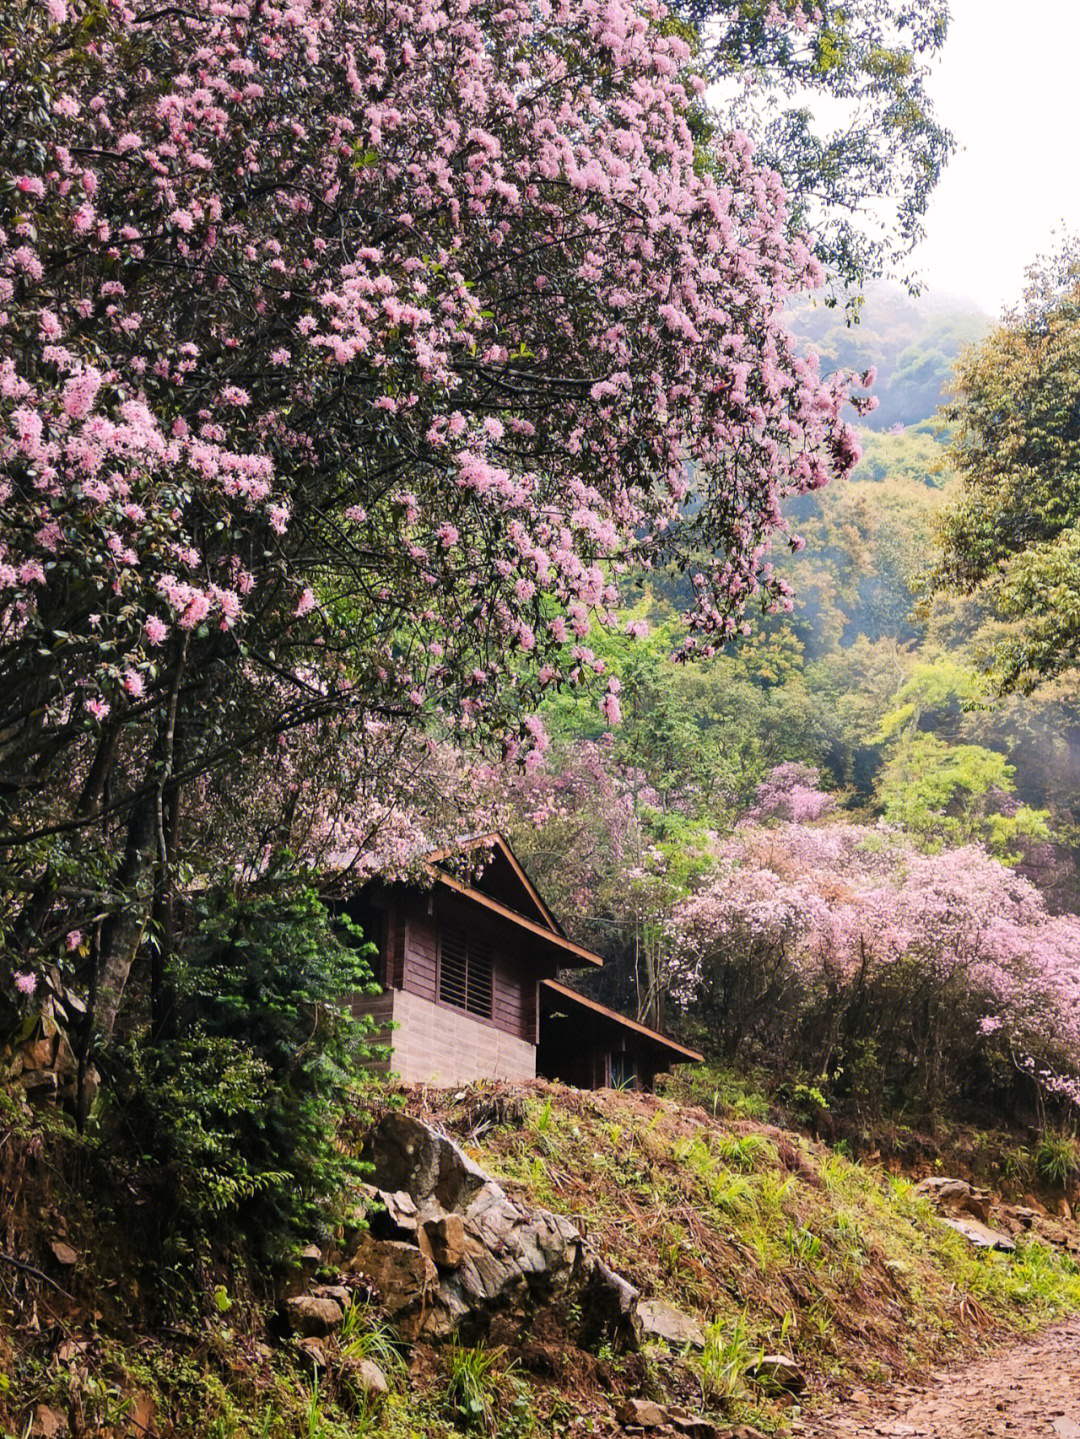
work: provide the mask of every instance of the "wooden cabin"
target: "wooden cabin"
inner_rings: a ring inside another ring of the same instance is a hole
[[[406,1083],[457,1084],[486,1079],[517,1081],[541,1076],[588,1088],[617,1084],[651,1088],[657,1073],[676,1063],[701,1061],[702,1055],[583,996],[558,981],[559,972],[602,965],[601,957],[568,939],[501,835],[485,835],[453,850],[436,851],[425,858],[426,885],[371,883],[347,906],[378,950],[375,976],[382,992],[352,997],[352,1010],[377,1019],[392,1053],[387,1067]],[[463,880],[447,862],[480,851],[490,856],[479,871]]]

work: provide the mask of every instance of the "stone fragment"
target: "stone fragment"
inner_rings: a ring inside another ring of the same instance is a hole
[[[300,1256],[301,1262],[305,1265],[312,1265],[317,1266],[322,1263],[323,1256],[321,1248],[317,1245],[313,1243],[306,1246],[301,1252]]]
[[[959,1233],[971,1243],[980,1248],[1005,1252],[1014,1252],[1016,1247],[1015,1241],[1008,1235],[998,1230],[993,1229],[975,1219],[943,1218],[941,1222]]]
[[[465,1226],[459,1214],[448,1214],[425,1220],[424,1232],[428,1240],[433,1261],[441,1269],[457,1269],[465,1259]]]
[[[353,1301],[352,1291],[344,1285],[327,1284],[315,1286],[311,1291],[312,1296],[324,1299],[329,1299],[337,1303],[343,1312],[349,1309]]]
[[[379,1365],[369,1358],[362,1358],[354,1363],[352,1371],[359,1386],[365,1393],[383,1395],[389,1392],[389,1385],[386,1375]]]
[[[981,1223],[985,1225],[989,1223],[990,1215],[990,1205],[989,1200],[981,1195],[973,1192],[960,1199],[957,1206],[960,1211],[970,1214]]]
[[[705,1348],[705,1335],[701,1326],[695,1319],[661,1300],[639,1300],[637,1310],[641,1325],[642,1342],[661,1341],[677,1348],[691,1347],[697,1349]]]
[[[324,1347],[319,1339],[315,1337],[305,1337],[297,1340],[297,1347],[303,1356],[306,1357],[316,1371],[325,1371],[327,1367],[327,1359]]]
[[[63,1240],[55,1239],[50,1242],[50,1249],[55,1261],[65,1267],[74,1267],[78,1262],[78,1252]]]
[[[971,1185],[960,1179],[941,1176],[931,1176],[920,1181],[915,1187],[915,1194],[933,1199],[937,1202],[955,1201],[967,1197],[971,1192]]]
[[[1063,1195],[1057,1203],[1055,1212],[1058,1218],[1071,1222],[1073,1218],[1073,1211],[1067,1199]]]
[[[689,1416],[676,1413],[668,1409],[667,1421],[674,1431],[686,1439],[729,1439],[731,1430],[722,1430],[712,1422],[700,1416]]]
[[[311,1294],[292,1296],[285,1301],[285,1312],[291,1326],[296,1333],[306,1338],[326,1336],[336,1331],[340,1326],[344,1317],[343,1308],[336,1300]]]
[[[639,1398],[631,1398],[622,1402],[616,1409],[616,1417],[622,1425],[633,1425],[643,1428],[659,1428],[667,1423],[667,1414],[664,1408],[651,1400]]]
[[[1061,1439],[1080,1439],[1080,1423],[1064,1415],[1055,1418],[1052,1422],[1053,1431]]]
[[[438,1281],[438,1272],[432,1262],[414,1246],[395,1240],[380,1240],[363,1233],[345,1266],[348,1271],[362,1273],[374,1286],[390,1318],[408,1338],[415,1338],[435,1297]]]
[[[765,1354],[747,1370],[747,1375],[752,1381],[761,1385],[775,1387],[791,1393],[800,1393],[806,1388],[806,1378],[797,1363],[788,1357],[774,1354]]]
[[[18,1076],[18,1083],[30,1101],[37,1103],[46,1102],[55,1095],[59,1087],[57,1074],[52,1069],[25,1071]]]

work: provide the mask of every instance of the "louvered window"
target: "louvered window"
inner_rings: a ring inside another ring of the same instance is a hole
[[[493,956],[491,939],[483,930],[467,926],[447,915],[440,928],[439,998],[442,1003],[465,1010],[480,1017],[491,1019],[493,1014]]]

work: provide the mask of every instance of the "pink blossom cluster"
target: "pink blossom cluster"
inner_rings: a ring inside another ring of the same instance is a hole
[[[621,566],[673,559],[689,545],[713,555],[696,578],[689,647],[706,649],[736,632],[748,602],[788,603],[767,556],[785,497],[851,468],[859,447],[842,414],[850,389],[797,352],[782,319],[786,299],[823,281],[807,243],[791,236],[784,190],[741,134],[718,137],[704,165],[690,126],[699,91],[689,50],[655,0],[400,0],[376,8],[350,0],[200,0],[152,14],[119,3],[96,8],[90,64],[83,55],[84,0],[24,6],[24,40],[0,60],[5,93],[49,93],[49,106],[20,107],[0,150],[12,186],[0,189],[0,625],[11,642],[49,625],[62,597],[64,715],[80,694],[96,717],[145,700],[167,646],[245,628],[252,611],[309,640],[308,665],[346,647],[333,632],[357,607],[321,604],[320,593],[364,597],[363,684],[418,710],[452,690],[454,723],[478,724],[494,689],[535,659],[539,688],[591,672],[566,646],[583,639],[593,614],[612,619]],[[602,712],[614,724],[620,704],[609,685]]]
[[[773,768],[757,787],[755,803],[746,816],[749,820],[780,819],[801,823],[809,823],[830,812],[835,806],[835,798],[820,788],[820,772],[817,768],[797,762],[786,762]]]

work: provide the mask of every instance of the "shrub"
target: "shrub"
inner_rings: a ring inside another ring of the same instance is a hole
[[[156,1042],[144,1031],[133,1036],[122,1051],[113,1090],[123,1140],[136,1136],[142,1156],[157,1168],[174,1201],[178,1230],[200,1233],[209,1222],[238,1224],[260,1249],[274,1249],[331,1217],[334,1199],[360,1170],[338,1132],[359,1097],[364,1062],[372,1057],[368,1021],[356,1021],[342,1004],[342,996],[370,987],[369,949],[353,924],[333,920],[306,877],[283,869],[266,875],[255,892],[240,894],[214,888],[193,905],[193,926],[169,972],[174,999],[171,1033]]]

